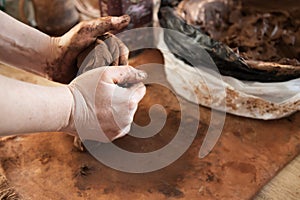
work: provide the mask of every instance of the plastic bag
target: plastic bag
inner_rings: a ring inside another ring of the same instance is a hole
[[[243,81],[233,77],[220,75],[219,73],[199,67],[196,68],[188,64],[174,55],[166,43],[164,34],[162,31],[157,40],[157,48],[162,50],[165,62],[165,70],[167,79],[177,93],[189,101],[208,107],[236,115],[246,117],[265,120],[276,119],[288,116],[300,110],[300,78],[294,79],[289,81],[264,83],[252,81]],[[187,41],[179,41],[183,43]],[[164,51],[169,48],[169,51]],[[194,97],[196,93],[197,98]]]

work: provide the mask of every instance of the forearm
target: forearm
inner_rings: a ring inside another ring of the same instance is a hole
[[[64,129],[68,126],[73,106],[73,98],[71,93],[66,86],[50,87],[40,86],[11,79],[0,75],[0,136],[8,135],[12,135],[24,133],[45,132],[60,131]]]
[[[0,62],[8,64],[40,75],[48,78],[53,79],[53,75],[51,71],[51,65],[50,60],[53,60],[53,55],[55,55],[59,52],[52,52],[57,50],[53,48],[53,43],[55,42],[55,38],[51,38],[51,37],[27,25],[20,22],[6,14],[0,11],[0,23],[1,27],[0,34]]]

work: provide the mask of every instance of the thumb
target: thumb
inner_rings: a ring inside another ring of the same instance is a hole
[[[112,66],[105,69],[108,71],[106,71],[102,80],[108,83],[119,84],[117,85],[132,84],[139,83],[147,78],[147,73],[141,70],[138,70],[130,66]]]

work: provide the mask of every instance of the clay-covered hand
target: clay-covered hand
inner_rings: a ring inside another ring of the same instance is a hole
[[[1,27],[0,36],[0,62],[26,70],[53,80],[64,83],[68,83],[75,77],[78,70],[76,66],[77,56],[89,46],[95,42],[96,42],[97,38],[108,32],[111,32],[119,30],[127,26],[130,20],[129,16],[113,17],[106,17],[80,23],[73,28],[61,37],[51,37],[39,31],[20,22],[1,11],[0,12],[0,23]],[[111,50],[115,50],[110,48],[110,44],[107,47]],[[122,48],[118,48],[126,51],[126,48]],[[121,54],[126,55],[126,52]]]
[[[108,142],[123,136],[129,132],[131,124],[139,102],[143,97],[145,95],[146,89],[142,81],[146,78],[147,74],[143,71],[137,70],[129,66],[112,66],[108,67],[103,67],[91,70],[79,76],[70,83],[69,86],[74,99],[74,105],[72,111],[70,123],[66,130],[70,132],[77,132],[82,140],[94,140],[102,142]]]
[[[82,22],[77,25],[64,35],[60,37],[52,37],[53,43],[53,53],[51,65],[54,67],[61,66],[61,71],[66,72],[61,76],[75,75],[71,72],[75,70],[74,67],[76,64],[76,60],[79,54],[85,50],[88,47],[95,43],[98,37],[103,36],[105,33],[120,30],[124,28],[129,24],[130,18],[128,15],[126,15],[119,17],[103,17],[98,19],[87,21]],[[109,48],[115,48],[116,44],[120,46],[117,50],[121,50],[124,52],[118,52],[122,55],[128,54],[128,50],[122,42],[119,41],[111,44],[107,44],[107,49],[112,50]],[[63,77],[64,80],[70,81],[73,77]],[[119,63],[115,63],[113,65],[118,65]],[[128,63],[120,63],[126,65]],[[114,37],[111,34],[110,37]],[[114,42],[117,41],[115,38]],[[69,71],[70,73],[66,73]]]

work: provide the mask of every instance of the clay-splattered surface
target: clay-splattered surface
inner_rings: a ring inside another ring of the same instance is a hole
[[[288,118],[274,121],[261,121],[241,118],[229,115],[227,116],[222,136],[211,154],[202,160],[198,159],[198,152],[209,123],[210,109],[200,107],[201,119],[196,139],[190,148],[181,158],[171,165],[161,170],[146,174],[131,174],[119,172],[106,167],[94,159],[87,152],[80,152],[73,147],[73,138],[63,133],[52,133],[34,134],[23,137],[17,137],[0,144],[1,162],[8,178],[20,193],[28,199],[146,199],[248,199],[254,196],[260,188],[264,185],[283,167],[300,152],[300,114],[296,114]],[[141,125],[149,124],[149,117],[147,112],[150,106],[156,103],[163,105],[168,113],[166,125],[156,136],[146,139],[135,139],[129,136],[117,141],[116,144],[126,149],[137,152],[143,152],[156,149],[168,143],[176,133],[180,120],[180,112],[177,100],[171,91],[156,85],[150,85],[135,117],[135,122]],[[161,62],[161,58],[153,51],[147,51],[142,58],[135,61],[136,65],[149,62]],[[159,67],[149,68],[149,73],[153,73],[163,78],[163,70]],[[191,117],[184,122],[193,123],[193,117]],[[185,129],[187,135],[189,130]]]

